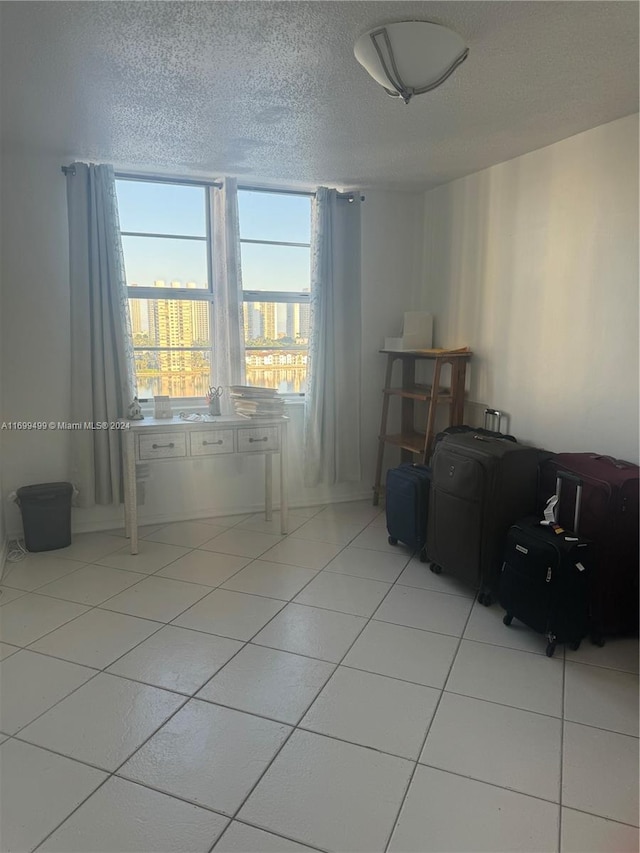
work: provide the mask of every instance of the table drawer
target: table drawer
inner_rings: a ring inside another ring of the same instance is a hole
[[[239,453],[246,452],[253,452],[276,451],[280,450],[279,437],[279,427],[255,427],[253,428],[239,428],[237,431],[238,441],[238,445],[237,449]]]
[[[144,435],[140,435],[139,440],[139,458],[142,460],[150,459],[186,457],[186,437],[184,433],[174,432],[170,433],[164,433]]]
[[[190,432],[190,451],[192,456],[202,456],[229,453],[233,453],[234,449],[234,434],[233,430],[209,430],[207,431],[194,431]]]

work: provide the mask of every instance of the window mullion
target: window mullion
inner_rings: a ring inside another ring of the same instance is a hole
[[[202,289],[169,288],[130,286],[127,288],[128,298],[153,299],[168,299],[176,301],[211,301],[212,295],[208,290]]]
[[[253,303],[257,302],[264,303],[295,303],[306,304],[310,302],[310,292],[296,292],[262,291],[245,291],[243,293],[243,302],[248,303]]]

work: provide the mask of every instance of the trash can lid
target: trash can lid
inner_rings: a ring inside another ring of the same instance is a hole
[[[54,482],[50,483],[44,483],[25,486],[21,487],[16,490],[16,494],[19,499],[47,495],[64,495],[73,493],[73,485],[68,482]]]

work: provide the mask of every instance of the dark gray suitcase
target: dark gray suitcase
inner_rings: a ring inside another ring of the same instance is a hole
[[[439,574],[443,569],[479,590],[478,601],[489,606],[497,589],[507,531],[516,520],[535,511],[538,460],[540,452],[535,448],[525,447],[504,438],[493,438],[477,433],[447,435],[437,446],[432,459],[432,474],[427,533],[427,556],[432,563],[431,570]]]

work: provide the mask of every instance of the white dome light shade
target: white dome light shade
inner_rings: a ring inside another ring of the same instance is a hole
[[[427,92],[442,84],[467,57],[468,49],[460,35],[441,25],[422,21],[409,21],[387,24],[373,29],[362,35],[356,42],[354,48],[355,57],[365,69],[390,95],[402,98],[407,104],[413,95]]]

